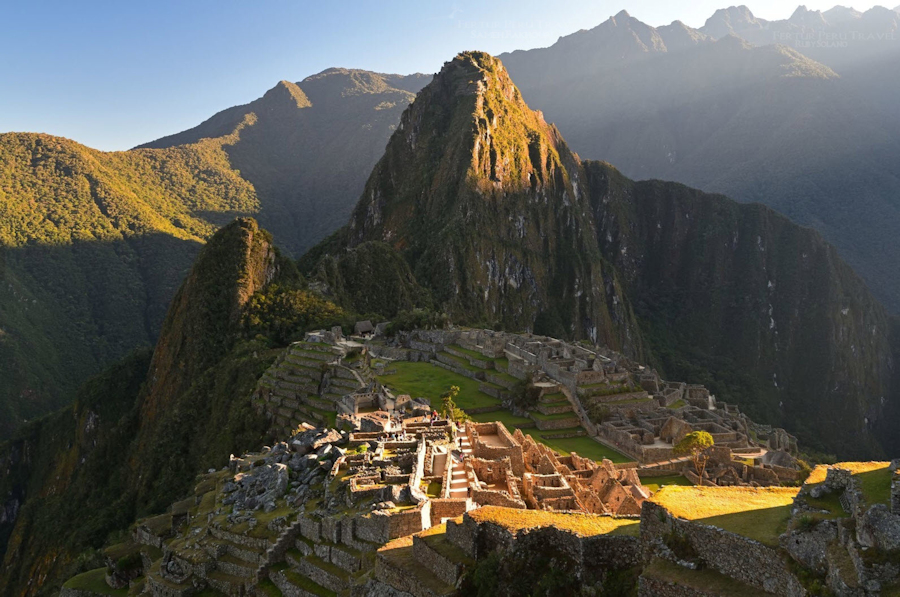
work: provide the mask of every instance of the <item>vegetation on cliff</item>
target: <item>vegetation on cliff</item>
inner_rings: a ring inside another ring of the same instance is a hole
[[[399,117],[428,77],[388,75],[332,68],[297,84],[283,81],[255,102],[223,111],[197,127],[131,151],[104,153],[55,136],[13,133],[0,135],[0,369],[0,440],[7,439],[16,427],[65,404],[84,380],[137,347],[153,345],[170,303],[202,243],[219,227],[241,214],[256,214],[286,252],[298,255],[345,222]]]
[[[0,461],[9,472],[0,478],[4,510],[16,513],[0,524],[0,551],[5,551],[0,578],[0,594],[27,594],[48,591],[76,571],[98,566],[95,551],[112,534],[121,533],[136,517],[159,512],[190,487],[198,471],[224,466],[228,456],[258,446],[268,428],[268,421],[252,408],[250,397],[258,379],[277,356],[283,328],[247,328],[247,322],[272,297],[299,281],[295,267],[273,249],[270,235],[249,219],[240,219],[216,233],[203,249],[170,309],[154,353],[137,353],[85,385],[73,407],[28,424],[11,442],[0,446]],[[327,319],[340,311],[335,305],[310,297],[316,307],[310,311]],[[32,578],[42,578],[42,583],[28,583]]]
[[[175,149],[101,153],[64,139],[34,134],[0,134],[0,370],[0,439],[6,438],[18,425],[67,403],[83,379],[139,346],[149,346],[157,335],[170,300],[204,239],[215,230],[216,214],[254,211],[259,207],[254,188],[230,168],[223,147],[236,140],[236,134]]]

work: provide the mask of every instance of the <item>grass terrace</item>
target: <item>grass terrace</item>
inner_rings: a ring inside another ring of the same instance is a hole
[[[477,522],[491,522],[513,532],[525,529],[551,526],[572,532],[580,536],[587,537],[601,535],[616,535],[639,536],[639,521],[635,519],[622,519],[604,516],[577,513],[525,510],[492,506],[485,506],[467,513]]]
[[[471,357],[477,359],[485,361],[490,361],[494,359],[492,359],[483,355],[479,352],[474,350],[464,348],[458,345],[451,345],[447,348],[455,349],[454,350]]]
[[[438,366],[423,362],[396,361],[389,366],[395,373],[379,376],[379,381],[398,394],[408,394],[414,398],[423,397],[430,399],[433,408],[440,408],[440,395],[454,385],[461,388],[456,400],[457,405],[464,410],[491,407],[497,407],[496,411],[471,415],[476,422],[501,421],[511,432],[520,425],[529,425],[533,423],[533,419],[516,416],[501,407],[501,401],[485,394],[478,389],[480,382],[468,378]],[[534,439],[565,455],[576,452],[581,456],[598,461],[607,458],[616,463],[630,462],[632,459],[586,436],[561,439],[546,438],[546,435],[563,434],[570,431],[584,430],[580,428],[556,430],[542,432],[532,428],[523,429],[524,433],[532,435]],[[537,418],[550,419],[571,418],[573,413],[546,416],[536,412]]]
[[[642,480],[642,484],[655,493],[663,487],[672,485],[677,486],[694,486],[687,478],[682,475],[668,475],[670,476],[648,477]]]
[[[665,508],[676,517],[708,524],[760,542],[768,546],[777,547],[779,537],[787,528],[793,501],[800,488],[769,487],[765,488],[739,487],[698,487],[668,486],[660,489],[651,499]]]
[[[587,436],[567,438],[548,438],[547,435],[563,434],[568,432],[584,430],[580,428],[542,431],[534,429],[523,430],[523,433],[530,435],[536,440],[565,455],[575,452],[580,456],[597,461],[608,459],[615,463],[626,463],[634,460]]]
[[[890,504],[891,471],[889,470],[890,462],[880,461],[873,462],[850,462],[838,463],[830,467],[850,471],[858,480],[865,500],[868,505],[881,504]],[[824,482],[829,466],[820,465],[815,467],[805,484],[812,485]]]
[[[457,405],[464,410],[495,406],[500,407],[501,401],[482,392],[478,388],[480,382],[463,376],[430,363],[398,361],[389,365],[394,374],[378,376],[378,380],[397,394],[407,394],[414,398],[419,397],[430,399],[433,408],[440,407],[440,395],[454,385],[460,387],[460,392],[456,399]]]
[[[64,584],[64,588],[93,592],[94,593],[124,597],[128,594],[128,589],[113,589],[107,584],[105,578],[107,569],[103,567],[83,573],[72,578]]]
[[[472,420],[478,422],[490,422],[499,421],[503,423],[510,432],[514,432],[515,428],[524,426],[523,433],[532,433],[534,429],[528,429],[529,426],[533,427],[534,423],[532,419],[525,417],[519,417],[506,410],[499,410],[490,412],[471,415]]]

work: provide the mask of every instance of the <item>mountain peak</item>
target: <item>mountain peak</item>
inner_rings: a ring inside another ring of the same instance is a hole
[[[530,328],[542,310],[553,309],[576,335],[596,337],[600,322],[631,317],[626,311],[611,313],[624,304],[614,285],[606,286],[591,228],[581,163],[566,145],[556,129],[527,106],[500,60],[482,52],[463,52],[446,64],[407,110],[370,178],[346,230],[351,247],[371,241],[385,242],[404,256],[418,281],[432,290],[435,301],[447,305],[450,313],[475,321],[502,321],[515,328]],[[550,273],[564,270],[575,272],[576,278],[559,284]],[[607,339],[614,345],[626,345],[630,332],[618,336],[614,333]]]
[[[826,21],[821,11],[815,10],[810,10],[804,5],[797,6],[797,8],[788,20],[790,23],[802,26],[811,27],[820,27],[826,25]]]
[[[837,5],[832,8],[822,13],[828,24],[833,25],[842,23],[847,21],[859,19],[863,14],[851,7]]]
[[[518,93],[510,78],[501,62],[489,54],[479,51],[467,51],[459,54],[452,60],[446,63],[441,70],[435,77],[436,82],[440,80],[440,85],[449,85],[455,95],[463,96],[470,95],[482,95],[489,87],[496,86],[503,90],[506,97],[511,100]]]
[[[274,87],[265,93],[263,97],[263,101],[276,102],[287,102],[291,103],[297,108],[306,108],[312,105],[309,99],[299,86],[294,83],[284,80],[282,80]]]
[[[747,6],[741,5],[718,10],[709,18],[701,29],[702,32],[716,39],[723,37],[740,29],[749,28],[762,28],[762,22],[756,18]]]

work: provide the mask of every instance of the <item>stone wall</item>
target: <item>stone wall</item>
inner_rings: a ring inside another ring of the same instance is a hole
[[[518,477],[522,476],[525,469],[522,448],[502,424],[492,423],[467,423],[467,430],[472,442],[473,453],[476,457],[488,460],[498,460],[509,457],[513,474]],[[498,446],[488,445],[479,439],[480,434],[489,435],[496,435],[503,445]]]
[[[708,567],[736,580],[782,597],[802,597],[807,593],[797,579],[788,569],[785,561],[777,550],[750,539],[711,526],[672,517],[666,509],[650,501],[644,501],[641,514],[641,543],[645,562],[655,556],[670,560],[671,552],[663,543],[663,538],[673,533],[688,541],[696,554]]]
[[[432,548],[428,544],[422,537],[417,536],[413,536],[413,553],[415,558],[418,563],[423,565],[443,582],[454,587],[463,573],[463,564],[449,559],[443,556]]]
[[[640,540],[636,537],[603,535],[591,537],[581,537],[573,533],[550,526],[525,529],[514,532],[491,522],[477,523],[466,514],[461,524],[447,522],[447,538],[471,557],[478,559],[485,557],[494,551],[500,550],[505,558],[524,552],[543,553],[552,552],[555,557],[565,557],[575,563],[576,574],[581,578],[594,582],[603,578],[605,572],[609,570],[630,568],[641,562]]]
[[[435,526],[441,523],[442,519],[455,518],[464,514],[469,509],[470,501],[464,498],[446,498],[442,499],[431,499],[431,525]]]
[[[715,593],[697,590],[691,587],[673,584],[667,581],[641,575],[639,579],[638,597],[720,597],[720,593]]]
[[[891,510],[893,514],[900,516],[900,468],[894,472],[892,479],[891,496]]]

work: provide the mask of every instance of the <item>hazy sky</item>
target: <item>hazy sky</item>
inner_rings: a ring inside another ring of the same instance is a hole
[[[717,9],[731,4],[725,0],[694,0],[679,7],[670,0],[547,0],[438,2],[386,1],[215,0],[89,1],[4,0],[0,7],[0,131],[43,132],[68,137],[95,148],[107,150],[122,149],[194,126],[220,109],[254,100],[281,79],[297,81],[331,66],[341,66],[400,73],[435,72],[460,50],[478,49],[493,53],[551,45],[559,36],[594,27],[622,9],[653,26],[679,19],[697,28]],[[759,18],[788,18],[796,6],[782,0],[751,0],[746,3]],[[805,1],[809,9],[829,9],[834,2]],[[858,11],[871,8],[875,2],[853,4]]]

